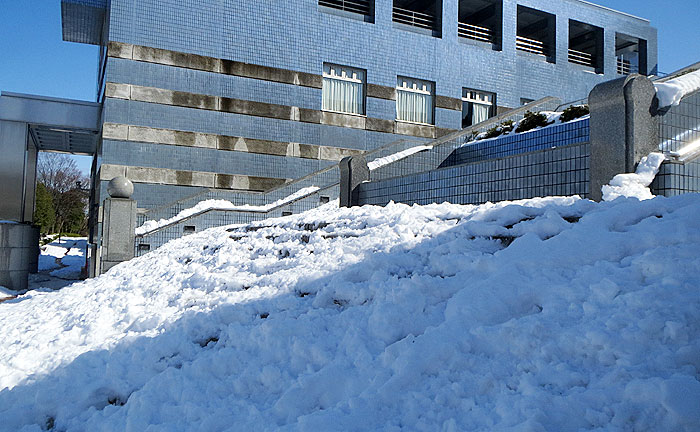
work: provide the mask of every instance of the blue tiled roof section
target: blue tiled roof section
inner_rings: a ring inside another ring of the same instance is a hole
[[[583,119],[524,133],[510,135],[490,140],[476,141],[455,150],[442,166],[452,166],[505,157],[534,151],[588,142],[590,133],[589,124],[589,118]]]
[[[103,26],[105,19],[105,15],[109,7],[110,0],[61,0],[62,27],[63,37],[64,41],[98,45],[102,43]]]

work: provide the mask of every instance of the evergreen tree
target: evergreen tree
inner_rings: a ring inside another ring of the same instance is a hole
[[[36,203],[34,217],[35,224],[39,225],[41,234],[49,234],[53,227],[55,222],[55,212],[51,195],[43,183],[37,183],[36,196]]]
[[[53,153],[40,153],[37,168],[38,179],[45,187],[52,200],[52,205],[55,217],[53,225],[49,230],[50,233],[72,232],[77,233],[85,233],[87,220],[86,210],[88,195],[80,187],[85,184],[89,184],[89,180],[81,173],[73,159],[69,155]]]

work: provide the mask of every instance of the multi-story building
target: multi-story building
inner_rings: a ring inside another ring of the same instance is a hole
[[[548,95],[570,102],[585,98],[595,85],[627,73],[657,74],[657,32],[646,20],[579,0],[265,0],[62,0],[63,39],[100,46],[98,101],[103,104],[101,140],[94,163],[95,207],[106,197],[106,182],[120,174],[135,182],[135,198],[142,209],[161,207],[205,190],[264,192],[337,163],[344,156],[365,152],[404,138],[427,141]]]
[[[122,172],[136,183],[135,197],[142,208],[161,205],[204,188],[262,191],[335,163],[345,155],[365,151],[404,137],[434,138],[523,103],[551,95],[568,102],[585,97],[594,85],[628,72],[656,73],[656,30],[645,20],[579,0],[318,0],[273,1],[242,0],[62,0],[65,40],[100,45],[98,100],[103,103],[103,138],[97,161],[102,193],[105,181]]]

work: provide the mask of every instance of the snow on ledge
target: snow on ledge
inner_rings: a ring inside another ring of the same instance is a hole
[[[653,198],[654,196],[648,187],[654,179],[662,163],[665,159],[664,155],[660,153],[652,153],[641,160],[635,173],[617,174],[610,182],[610,184],[602,187],[603,201],[611,201],[619,197],[632,197],[644,200]]]
[[[394,162],[405,158],[416,153],[426,150],[430,150],[434,147],[431,145],[420,145],[422,146],[417,146],[383,157],[379,158],[367,163],[369,170],[371,171]]]
[[[237,206],[229,201],[223,200],[208,200],[199,202],[194,206],[182,211],[172,218],[166,219],[160,219],[159,221],[151,220],[144,222],[144,224],[135,229],[135,234],[139,236],[147,234],[165,226],[176,223],[189,217],[202,212],[215,210],[234,211],[265,212],[313,193],[321,188],[314,186],[304,188],[286,197],[269,204],[260,206],[244,205]]]
[[[656,90],[660,108],[679,105],[682,98],[691,93],[700,90],[700,70],[698,70],[662,83],[654,83]]]

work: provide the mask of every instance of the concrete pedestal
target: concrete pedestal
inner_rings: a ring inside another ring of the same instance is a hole
[[[38,238],[36,238],[36,228],[28,224],[0,222],[0,285],[12,290],[19,291],[24,290],[28,288],[28,274],[35,268],[38,261]],[[36,245],[33,243],[36,239]]]
[[[364,156],[350,156],[344,158],[339,162],[340,178],[340,207],[352,207],[358,205],[359,200],[357,194],[357,187],[362,183],[370,180],[370,172]]]
[[[599,202],[602,198],[601,188],[609,182],[617,174],[634,172],[640,160],[651,152],[658,151],[659,141],[658,135],[659,125],[656,110],[658,103],[655,98],[655,88],[649,79],[640,75],[632,75],[600,84],[593,89],[589,96],[589,104],[591,113],[590,122],[590,181],[589,198]]]
[[[134,247],[136,216],[136,209],[137,205],[136,201],[126,198],[112,198],[105,199],[104,204],[103,226],[102,249],[100,265],[100,273],[104,273],[117,264],[134,258]]]

